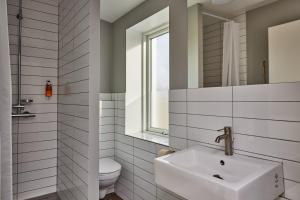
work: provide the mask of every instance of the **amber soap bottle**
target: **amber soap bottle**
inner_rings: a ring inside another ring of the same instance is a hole
[[[46,97],[50,97],[54,94],[53,93],[52,85],[49,79],[46,84],[45,91],[45,95]]]

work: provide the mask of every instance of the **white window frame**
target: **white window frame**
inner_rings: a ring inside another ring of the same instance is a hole
[[[158,27],[150,31],[143,34],[143,70],[142,75],[143,79],[142,94],[142,119],[143,117],[142,124],[143,122],[142,127],[144,132],[148,132],[161,135],[168,135],[169,130],[167,129],[163,129],[159,128],[151,127],[151,86],[152,86],[151,81],[152,71],[151,69],[152,65],[151,60],[152,62],[152,53],[151,40],[165,34],[169,33],[169,27],[168,23],[163,25]]]

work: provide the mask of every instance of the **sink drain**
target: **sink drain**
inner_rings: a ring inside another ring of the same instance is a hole
[[[223,160],[221,160],[220,163],[220,165],[224,166],[225,165],[225,161]]]
[[[218,174],[214,174],[213,177],[223,180],[225,180]]]

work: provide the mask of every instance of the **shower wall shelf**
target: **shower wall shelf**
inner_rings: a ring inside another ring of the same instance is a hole
[[[29,118],[36,117],[36,115],[34,114],[29,113],[25,113],[23,114],[12,114],[12,117],[15,118]]]

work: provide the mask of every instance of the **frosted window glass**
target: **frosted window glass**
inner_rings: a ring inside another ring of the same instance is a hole
[[[151,56],[151,90],[151,120],[150,124],[151,128],[168,129],[169,115],[168,105],[169,99],[168,95],[169,87],[169,33],[167,33],[152,39],[151,42],[152,49]]]

